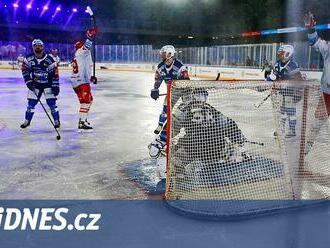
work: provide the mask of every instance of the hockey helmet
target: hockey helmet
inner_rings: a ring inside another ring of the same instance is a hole
[[[291,45],[281,45],[278,50],[277,55],[279,59],[283,62],[287,62],[288,61],[292,58],[294,51],[294,47]]]
[[[84,46],[84,42],[81,41],[77,41],[74,45],[76,50],[77,50],[83,47]]]
[[[54,48],[52,49],[51,50],[51,54],[55,56],[59,55],[58,54],[58,49]]]
[[[164,58],[164,60],[173,58],[175,53],[176,53],[174,46],[170,45],[167,45],[163,46],[160,50],[160,55],[163,60]]]
[[[40,39],[34,39],[32,42],[32,46],[43,46],[44,44],[42,40]]]

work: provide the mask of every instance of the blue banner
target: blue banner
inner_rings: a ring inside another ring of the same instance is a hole
[[[29,247],[51,248],[78,247],[82,248],[101,247],[131,248],[162,247],[209,247],[280,248],[323,248],[330,247],[330,205],[328,204],[282,212],[275,215],[257,216],[247,219],[207,221],[177,214],[167,207],[162,200],[106,200],[102,201],[0,201],[0,247],[9,248]]]

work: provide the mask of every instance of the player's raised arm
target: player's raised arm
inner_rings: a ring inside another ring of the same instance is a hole
[[[314,16],[313,13],[309,12],[305,15],[304,24],[305,22],[305,27],[308,31],[308,41],[311,46],[322,54],[323,57],[329,56],[330,50],[330,46],[326,41],[319,37],[317,32],[316,31],[315,27],[316,25],[316,21]]]

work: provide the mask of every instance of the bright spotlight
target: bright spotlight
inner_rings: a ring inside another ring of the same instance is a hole
[[[78,11],[77,8],[73,8],[72,11],[72,12],[76,13]]]
[[[43,5],[43,10],[48,10],[48,6],[46,4],[44,7]]]
[[[31,9],[32,7],[32,5],[31,4],[27,4],[26,7],[27,9]]]
[[[14,8],[18,8],[20,6],[16,3],[14,3],[13,6]]]
[[[61,11],[61,9],[62,8],[58,7],[57,6],[56,11]]]

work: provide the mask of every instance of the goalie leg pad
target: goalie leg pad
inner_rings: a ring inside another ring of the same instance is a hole
[[[156,159],[154,158],[158,158],[162,153],[165,153],[166,147],[166,143],[158,139],[157,139],[148,145],[149,153],[150,157]]]
[[[157,176],[161,179],[165,179],[166,177],[166,156],[165,156],[161,154],[157,159],[156,166],[156,172]]]

